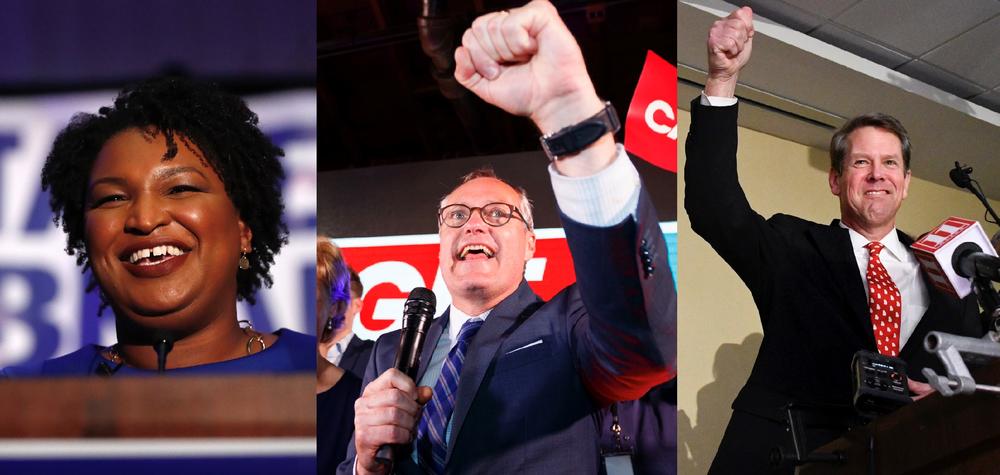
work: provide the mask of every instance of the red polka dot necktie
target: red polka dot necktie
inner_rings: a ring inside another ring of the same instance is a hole
[[[879,242],[870,242],[865,246],[869,251],[869,260],[866,274],[869,291],[869,306],[872,326],[878,350],[883,355],[895,357],[899,355],[899,342],[901,315],[901,298],[899,290],[892,280],[880,259],[879,254],[885,246]]]

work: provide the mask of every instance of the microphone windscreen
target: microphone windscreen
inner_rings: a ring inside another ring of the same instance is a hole
[[[434,293],[429,289],[422,287],[416,287],[408,294],[408,299],[418,299],[428,301],[432,306],[436,306],[436,297]]]
[[[976,243],[983,249],[990,247],[987,236],[979,223],[975,221],[957,217],[950,217],[937,227],[923,236],[910,246],[924,271],[930,283],[944,292],[963,298],[973,291],[971,279],[963,277],[956,272],[952,259],[957,248],[965,243]]]

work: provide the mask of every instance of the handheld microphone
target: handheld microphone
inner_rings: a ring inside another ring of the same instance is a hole
[[[423,287],[417,287],[411,291],[404,305],[402,324],[399,347],[396,356],[394,367],[411,378],[415,380],[420,364],[420,355],[427,332],[434,316],[436,305],[436,297],[432,291]]]
[[[950,217],[933,230],[922,237],[910,246],[932,285],[943,291],[959,298],[965,298],[972,290],[973,284],[970,278],[979,274],[968,271],[971,262],[972,270],[978,266],[974,263],[989,260],[979,255],[983,254],[996,259],[996,253],[980,224],[975,221],[957,217]],[[978,250],[970,250],[969,246],[961,247],[967,243],[978,246]],[[957,252],[961,248],[961,253]]]
[[[417,287],[411,291],[405,303],[399,345],[394,363],[394,367],[416,381],[416,376],[419,370],[421,353],[427,333],[434,316],[436,305],[436,298],[433,292],[427,288]],[[382,445],[377,452],[375,458],[380,464],[387,465],[393,464],[394,452],[393,447],[388,445]]]

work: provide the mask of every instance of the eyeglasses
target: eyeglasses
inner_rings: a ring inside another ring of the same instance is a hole
[[[512,217],[515,217],[523,222],[530,230],[530,227],[520,211],[515,206],[505,203],[495,202],[497,203],[490,203],[481,207],[471,207],[461,204],[453,204],[445,207],[439,210],[439,222],[449,227],[456,228],[460,227],[467,223],[472,216],[472,212],[478,210],[483,221],[487,224],[494,227],[502,226],[508,223]]]

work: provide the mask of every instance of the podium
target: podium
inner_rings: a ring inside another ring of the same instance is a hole
[[[977,392],[971,395],[958,395],[946,397],[936,393],[858,428],[820,448],[815,452],[830,453],[838,451],[847,456],[844,464],[829,464],[813,463],[800,467],[798,473],[804,475],[833,474],[877,474],[881,475],[911,473],[959,474],[1000,473],[1000,394]],[[993,385],[1000,382],[1000,363],[972,372],[977,382]]]
[[[0,383],[0,473],[105,473],[130,469],[139,470],[145,475],[166,473],[315,473],[315,373],[289,375],[211,376],[103,378],[99,377],[9,380]]]

